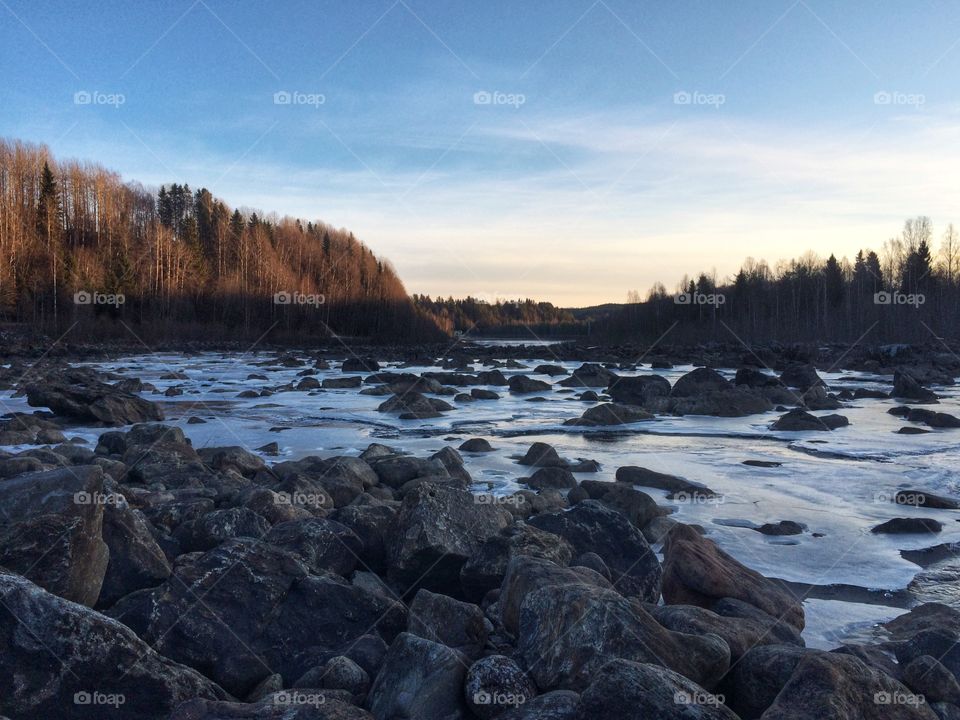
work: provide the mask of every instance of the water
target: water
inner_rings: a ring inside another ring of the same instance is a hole
[[[887,413],[894,400],[858,400],[837,411],[850,419],[851,426],[832,432],[772,432],[767,428],[780,412],[738,418],[672,417],[601,430],[565,427],[562,421],[579,416],[589,406],[558,386],[540,403],[493,386],[501,400],[454,403],[456,409],[436,419],[403,421],[375,409],[386,397],[360,394],[358,389],[278,392],[268,397],[238,398],[240,391],[271,389],[298,379],[304,367],[286,368],[268,363],[276,357],[265,353],[231,355],[166,353],[127,357],[93,366],[154,384],[160,393],[173,386],[184,389],[181,396],[145,395],[161,403],[170,423],[181,427],[196,447],[239,445],[251,450],[276,440],[281,456],[266,458],[269,463],[311,455],[357,455],[372,442],[380,442],[423,456],[471,437],[486,437],[498,451],[464,458],[479,490],[508,493],[520,487],[516,480],[530,473],[514,461],[535,441],[549,442],[566,458],[590,458],[601,462],[601,472],[579,477],[612,481],[618,466],[636,465],[698,481],[722,495],[721,500],[682,505],[666,499],[666,491],[644,489],[664,505],[673,506],[680,521],[699,524],[731,555],[765,575],[816,585],[844,584],[891,593],[904,590],[921,569],[900,557],[900,551],[960,540],[960,513],[896,506],[890,500],[897,489],[909,488],[960,497],[960,430],[933,431],[923,435],[895,435],[906,422]],[[830,647],[902,612],[879,591],[873,605],[833,600],[806,600],[808,627],[805,636],[811,645]],[[869,528],[900,515],[930,517],[945,523],[936,540],[916,535],[873,535]],[[862,387],[889,390],[892,378],[845,372],[820,374],[833,390]],[[750,527],[789,519],[808,526],[799,536],[767,537]],[[960,401],[953,387],[933,387],[942,399],[936,410],[960,414]],[[2,411],[31,411],[24,400],[0,394]],[[102,429],[76,426],[68,434],[94,442]],[[673,382],[692,366],[655,371]],[[765,468],[743,465],[745,459],[781,462],[781,467]],[[384,369],[420,373],[441,367],[398,367],[388,364]],[[530,372],[540,361],[530,361],[526,370],[502,370],[506,376]],[[339,369],[317,371],[316,378],[341,377]],[[186,374],[187,380],[160,379],[173,372]],[[573,371],[580,363],[551,362]],[[207,424],[187,424],[193,415],[205,419]],[[250,374],[266,375],[270,380],[247,379]],[[960,602],[949,593],[941,601]]]

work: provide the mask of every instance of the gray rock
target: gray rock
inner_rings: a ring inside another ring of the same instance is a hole
[[[466,702],[471,711],[482,720],[489,720],[496,717],[502,717],[504,712],[525,705],[535,697],[536,689],[533,683],[523,670],[511,658],[501,655],[490,655],[474,663],[467,672],[464,688]]]
[[[410,605],[408,632],[431,641],[441,643],[456,650],[465,656],[474,659],[481,655],[489,634],[489,623],[480,607],[420,588]]]

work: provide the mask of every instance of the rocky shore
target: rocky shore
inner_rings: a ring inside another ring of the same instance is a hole
[[[321,719],[584,720],[595,718],[925,720],[960,718],[960,611],[938,603],[919,604],[886,625],[886,641],[843,645],[831,651],[804,647],[804,602],[789,585],[754,572],[718,546],[704,528],[679,522],[644,489],[704,497],[716,494],[705,485],[637,466],[619,467],[614,482],[585,479],[598,466],[537,441],[513,459],[524,489],[508,494],[485,494],[465,466],[464,458],[501,451],[481,437],[447,445],[429,456],[408,455],[390,444],[373,443],[357,456],[313,456],[270,463],[248,448],[232,445],[195,448],[180,427],[164,423],[164,413],[146,385],[49,358],[35,368],[22,356],[7,359],[0,382],[27,398],[35,413],[9,413],[0,420],[0,444],[32,447],[0,454],[0,712],[8,718],[155,718],[159,720]],[[582,416],[567,419],[572,428],[642,423],[663,415],[739,416],[778,410],[772,429],[823,434],[843,429],[845,394],[831,390],[817,372],[823,361],[792,351],[704,349],[704,364],[671,384],[656,369],[685,359],[669,354],[647,359],[643,376],[618,376],[638,364],[580,354],[573,374],[549,362],[506,377],[511,349],[474,349],[442,360],[443,371],[415,374],[381,367],[384,355],[359,355],[337,362],[338,376],[317,381],[310,370],[331,366],[331,358],[277,353],[263,367],[303,367],[300,381],[270,393],[343,389],[383,396],[380,412],[400,419],[433,417],[501,394],[577,393],[586,403]],[[849,364],[895,375],[883,398],[895,398],[906,427],[950,429],[956,417],[929,409],[938,402],[929,385],[952,384],[960,363],[948,354],[898,348],[870,350]],[[873,531],[937,533],[936,521],[910,514],[921,502],[904,502],[904,516]],[[69,437],[78,422],[107,426],[94,447]],[[791,535],[804,529],[787,521],[755,528],[769,535]],[[931,496],[928,507],[959,508],[952,498]],[[739,367],[733,381],[712,367]]]

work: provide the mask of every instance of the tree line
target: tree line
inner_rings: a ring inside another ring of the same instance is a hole
[[[441,330],[449,334],[468,333],[472,336],[493,335],[532,339],[531,333],[548,337],[578,334],[581,328],[577,320],[569,310],[557,307],[548,302],[540,302],[530,299],[507,300],[498,298],[492,302],[470,296],[460,299],[438,297],[433,299],[428,295],[413,294],[413,300],[416,306],[428,314]]]
[[[0,139],[0,317],[9,322],[25,323],[48,332],[75,326],[95,335],[126,332],[125,327],[144,337],[254,338],[269,330],[273,337],[321,338],[332,334],[384,339],[436,339],[440,334],[429,318],[415,308],[393,268],[347,231],[321,223],[230,207],[204,187],[194,191],[185,182],[162,186],[156,191],[120,179],[119,175],[95,164],[71,160],[58,162],[45,146]]]
[[[700,273],[696,278],[684,277],[672,293],[657,282],[643,299],[637,291],[630,292],[627,303],[600,320],[594,327],[599,334],[611,340],[635,339],[654,340],[669,329],[672,340],[696,342],[705,339],[730,339],[734,333],[745,341],[826,341],[853,342],[863,337],[866,342],[936,342],[938,338],[955,339],[960,328],[960,236],[952,223],[937,234],[929,217],[921,216],[906,221],[901,232],[885,242],[879,252],[864,248],[851,260],[831,255],[824,260],[810,251],[799,258],[768,265],[766,261],[748,258],[733,277],[719,283],[714,274]]]

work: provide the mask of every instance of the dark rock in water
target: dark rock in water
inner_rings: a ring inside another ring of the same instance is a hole
[[[501,655],[489,655],[471,665],[467,673],[464,688],[464,694],[468,706],[475,715],[483,720],[489,720],[495,717],[502,717],[505,710],[525,705],[535,697],[536,689],[533,683],[522,669],[511,658]]]
[[[494,449],[486,439],[480,438],[473,438],[466,441],[459,446],[459,450],[462,452],[492,452]]]
[[[306,566],[289,553],[262,542],[235,538],[206,553],[180,558],[172,577],[156,588],[138,591],[120,600],[108,612],[166,656],[203,671],[235,696],[244,697],[269,674],[280,673],[288,685],[327,657],[343,653],[336,650],[375,630],[388,642],[407,624],[406,610],[400,603],[350,585],[335,575],[309,576]]]
[[[288,551],[297,557],[315,574],[330,572],[343,576],[349,576],[357,566],[358,558],[363,550],[361,541],[353,531],[338,522],[323,518],[309,518],[281,523],[269,529],[263,539],[267,543]]]
[[[14,718],[76,718],[80,720],[101,720],[112,715],[149,720],[165,720],[176,705],[190,698],[216,699],[225,697],[224,692],[201,674],[160,655],[125,626],[87,608],[52,595],[20,576],[0,569],[0,694],[3,710]]]
[[[780,379],[781,383],[785,386],[798,389],[804,393],[814,387],[820,385],[825,385],[824,381],[820,378],[814,366],[809,364],[798,363],[794,363],[787,366],[781,374]]]
[[[531,477],[522,479],[521,482],[536,490],[547,489],[569,489],[576,486],[577,482],[575,478],[571,472],[565,468],[553,467],[544,467],[537,470]]]
[[[710,368],[700,367],[680,377],[673,386],[670,394],[672,398],[690,397],[700,395],[710,391],[719,390],[725,390],[731,387],[731,383],[716,371]]]
[[[321,383],[317,378],[311,377],[305,377],[297,383],[296,390],[303,391],[318,389],[321,387]]]
[[[918,565],[923,568],[929,567],[945,560],[949,560],[957,558],[960,551],[960,543],[942,543],[937,545],[925,548],[914,550],[901,550],[900,555],[905,559]]]
[[[562,367],[558,365],[543,364],[536,367],[533,372],[536,374],[545,374],[551,376],[565,375],[567,371]]]
[[[780,521],[776,523],[766,523],[755,529],[762,534],[774,536],[785,536],[802,534],[805,526],[793,521]]]
[[[349,357],[341,364],[341,372],[377,372],[381,369],[379,363],[374,359],[370,357]]]
[[[754,460],[746,460],[741,462],[742,464],[754,467],[767,468],[773,468],[782,466],[781,462],[774,461]]]
[[[666,604],[688,604],[709,608],[716,599],[734,598],[754,606],[774,617],[780,618],[799,630],[804,628],[804,614],[802,604],[787,590],[777,583],[744,566],[722,550],[712,541],[705,538],[688,526],[680,525],[672,530],[664,542],[663,595]]]
[[[773,408],[770,400],[756,390],[741,386],[718,390],[708,390],[698,394],[682,397],[671,397],[665,409],[676,415],[701,415],[721,417],[739,417],[766,412]]]
[[[109,559],[97,604],[98,608],[108,607],[124,596],[134,591],[155,586],[164,581],[171,573],[170,564],[154,538],[149,524],[139,510],[132,509],[125,498],[118,494],[115,501],[104,506],[102,537],[109,550]]]
[[[715,497],[716,493],[705,486],[676,476],[658,472],[635,466],[624,466],[619,468],[616,473],[617,482],[626,483],[675,492],[682,492],[691,495],[695,494],[706,497]]]
[[[883,624],[894,640],[907,640],[922,631],[931,629],[946,630],[951,633],[960,636],[960,610],[940,603],[931,602],[923,604],[913,608],[907,613],[899,616]]]
[[[108,425],[124,425],[164,419],[163,413],[159,405],[99,381],[96,373],[84,368],[72,368],[40,382],[27,385],[25,389],[29,405],[50,408],[55,414],[77,419],[101,422]]]
[[[607,426],[631,423],[653,419],[655,415],[637,406],[612,403],[605,403],[587,409],[580,418],[566,421],[564,425],[583,426]]]
[[[621,483],[613,483],[602,481],[594,481],[584,480],[581,486],[590,499],[598,500],[609,507],[622,513],[638,528],[643,528],[662,512],[654,500],[647,494]]]
[[[269,522],[261,516],[245,507],[215,510],[183,524],[177,529],[175,536],[184,552],[204,551],[212,549],[226,540],[240,537],[262,539],[270,528]]]
[[[362,378],[359,376],[351,376],[349,377],[325,378],[322,382],[322,388],[327,389],[350,389],[362,387]]]
[[[466,720],[469,715],[462,695],[467,666],[461,656],[451,648],[407,633],[401,633],[394,641],[368,695],[366,706],[376,718],[432,718],[447,720]]]
[[[937,520],[926,518],[893,518],[871,529],[872,533],[898,534],[921,533],[925,534],[930,533],[938,533],[942,530],[943,524]]]
[[[469,557],[461,570],[461,584],[468,599],[479,601],[490,590],[501,587],[509,562],[514,558],[522,556],[548,560],[560,566],[568,566],[573,556],[573,549],[567,541],[553,534],[522,523],[518,523],[510,526],[500,533],[484,542],[473,556]]]
[[[459,594],[459,577],[462,566],[479,548],[484,541],[496,535],[512,521],[509,512],[495,505],[478,503],[470,492],[457,487],[432,483],[424,483],[406,494],[397,517],[393,538],[389,545],[390,551],[389,578],[404,595],[421,587],[438,592]]]
[[[787,412],[771,425],[771,430],[786,431],[829,431],[849,424],[848,418],[840,415],[815,416],[803,410],[795,409]]]
[[[896,430],[897,434],[910,435],[928,434],[932,431],[910,426],[905,426]]]
[[[41,587],[61,597],[92,607],[99,597],[109,558],[109,549],[102,536],[104,507],[107,502],[116,502],[117,498],[104,492],[103,474],[99,466],[79,466],[45,471],[27,473],[0,483],[0,507],[3,511],[0,521],[0,566],[22,574]]]
[[[832,653],[807,653],[801,658],[787,683],[764,714],[765,718],[781,718],[785,720],[806,720],[810,718],[821,718],[825,720],[846,720],[851,717],[866,720],[936,720],[937,716],[920,698],[911,694],[906,687],[887,675],[868,666],[854,656]]]
[[[599,398],[598,394],[594,391],[590,390],[591,391],[586,391],[580,394],[576,399],[586,402],[598,402]]]
[[[602,558],[610,570],[614,587],[624,595],[633,596],[655,603],[660,597],[661,568],[656,556],[637,527],[631,524],[627,517],[595,500],[586,500],[566,512],[537,515],[529,520],[529,524],[562,537],[570,543],[576,553],[595,552]]]
[[[479,388],[472,388],[470,392],[471,397],[477,400],[496,400],[500,399],[500,395],[496,392]]]
[[[510,378],[509,383],[510,393],[520,394],[550,391],[553,385],[544,381],[533,379],[523,375],[517,375]]]
[[[941,663],[934,657],[926,655],[916,657],[903,668],[903,682],[915,692],[923,696],[928,703],[945,702],[960,706],[960,684],[955,676]]]
[[[444,401],[434,398],[429,398],[417,392],[409,392],[402,395],[395,395],[380,405],[377,411],[388,413],[398,413],[426,419],[440,416],[439,413],[451,410],[454,408]]]
[[[632,377],[621,377],[612,382],[607,391],[615,402],[629,405],[646,406],[658,398],[664,398],[669,396],[671,392],[671,386],[667,379],[658,375],[648,375]]]
[[[921,402],[936,402],[938,397],[935,393],[923,387],[917,380],[907,373],[897,370],[894,374],[894,383],[892,397],[899,398]]]
[[[443,463],[438,460],[416,458],[411,456],[392,456],[370,462],[371,466],[381,484],[394,489],[398,489],[411,480],[422,477],[441,476],[449,476],[449,472]]]
[[[912,422],[920,422],[935,428],[956,428],[960,427],[960,418],[946,413],[932,411],[920,408],[912,408],[907,412],[906,419]]]
[[[342,692],[315,688],[283,690],[269,694],[257,700],[254,704],[222,701],[195,700],[181,704],[168,720],[376,720],[370,713],[349,703]]]
[[[900,664],[904,666],[924,656],[931,656],[937,659],[955,678],[960,679],[960,635],[951,628],[931,628],[920,630],[907,639],[899,642],[895,646],[895,653]]]
[[[738,720],[737,716],[724,705],[719,698],[682,675],[656,664],[616,659],[602,667],[593,682],[582,692],[577,716],[583,720],[598,718],[625,720],[718,720]]]
[[[566,387],[590,387],[603,388],[607,387],[617,380],[618,376],[600,365],[592,363],[584,363],[567,378],[559,382],[559,385]]]
[[[675,633],[664,628],[636,603],[615,592],[577,583],[542,587],[527,594],[521,605],[517,651],[539,687],[582,690],[592,682],[607,662],[619,658],[642,662],[661,663],[703,685],[712,686],[724,675],[729,666],[730,651],[725,642],[715,635],[697,636]]]
[[[907,406],[896,406],[887,410],[887,413],[899,417],[906,418],[910,412],[911,408]]]
[[[882,391],[865,388],[857,388],[852,395],[852,399],[886,399],[890,397],[888,394]]]
[[[518,462],[519,464],[540,467],[559,467],[564,468],[568,467],[569,463],[561,458],[555,449],[551,446],[545,443],[539,442],[534,442],[523,457]]]
[[[277,442],[272,442],[264,445],[258,448],[257,447],[257,451],[268,455],[275,456],[279,454],[279,446]]]
[[[211,447],[199,449],[198,454],[203,462],[210,467],[217,470],[233,469],[242,475],[251,477],[259,471],[265,469],[265,463],[262,458],[240,446],[228,446],[226,447]]]
[[[737,371],[734,381],[735,386],[745,386],[753,388],[784,387],[783,382],[775,376],[763,372],[759,369],[752,367],[741,367]]]
[[[448,596],[433,593],[420,588],[410,605],[410,619],[407,631],[422,638],[441,643],[456,650],[467,657],[475,659],[481,655],[489,634],[489,623],[480,607],[476,605],[456,600]]]
[[[894,499],[895,503],[899,505],[907,505],[937,509],[943,509],[956,510],[960,509],[960,501],[955,499],[937,495],[920,490],[906,489],[897,492]]]

